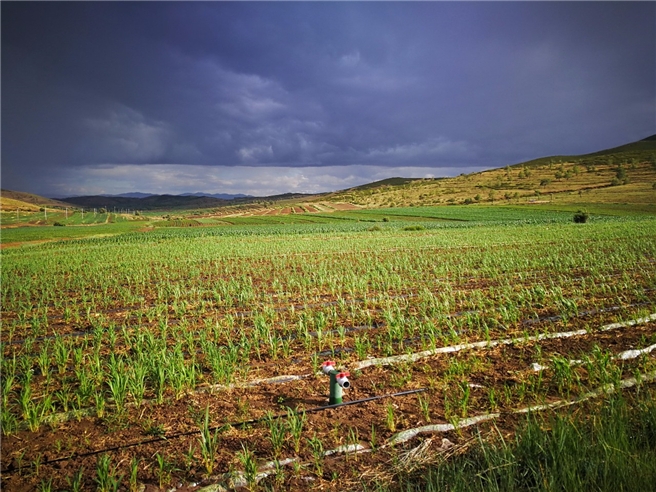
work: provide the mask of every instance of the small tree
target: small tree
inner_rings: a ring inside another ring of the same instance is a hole
[[[574,214],[573,221],[576,223],[586,223],[589,217],[589,215],[587,212],[579,210]]]
[[[617,179],[622,181],[626,179],[627,178],[627,174],[626,171],[623,166],[619,166],[617,170],[616,175]]]

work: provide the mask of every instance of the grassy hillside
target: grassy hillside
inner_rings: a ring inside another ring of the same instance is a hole
[[[14,191],[2,189],[0,192],[0,208],[3,210],[16,210],[16,209],[28,211],[29,210],[38,210],[42,207],[50,207],[54,208],[71,207],[71,204],[32,194],[18,191]]]
[[[581,156],[551,156],[501,168],[444,179],[411,179],[394,178],[324,196],[321,200],[349,202],[364,207],[388,207],[486,203],[490,204],[513,203],[587,204],[591,203],[625,205],[648,211],[656,198],[656,135],[638,142]]]

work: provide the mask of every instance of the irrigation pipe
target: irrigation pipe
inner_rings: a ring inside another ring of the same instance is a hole
[[[608,308],[596,309],[583,311],[569,319],[579,319],[587,316],[606,312],[617,311],[623,308],[630,307],[640,307],[650,305],[650,303],[637,303],[624,306],[615,306]],[[556,321],[563,318],[562,314],[553,316],[541,317],[522,320],[520,324],[524,326],[530,325],[546,321]],[[353,352],[354,348],[345,348],[341,349],[335,349],[318,352],[311,355],[326,356],[330,354],[345,353]],[[346,329],[345,332],[350,333],[371,328],[381,328],[385,326],[381,324],[380,326],[371,326],[363,325]],[[443,315],[449,319],[462,316],[466,314],[478,314],[482,311],[464,311],[453,314]],[[394,342],[393,345],[396,346],[403,344],[412,344],[422,338],[418,336],[411,338],[407,338],[400,342]],[[456,332],[458,335],[470,333],[474,330],[470,329],[464,329]],[[332,330],[325,333],[336,333],[338,330]],[[310,332],[311,336],[316,336],[316,332]]]
[[[352,370],[361,370],[373,365],[386,366],[404,362],[412,362],[435,355],[446,353],[453,353],[463,350],[479,348],[492,348],[499,345],[509,345],[520,341],[537,341],[545,339],[565,338],[593,333],[583,329],[575,331],[535,335],[537,336],[476,342],[443,347],[411,354],[405,354],[381,358],[377,358],[359,361],[349,365]],[[278,384],[303,379],[312,375],[310,374],[302,375],[283,375],[262,379],[256,379],[251,381],[226,385],[221,384],[198,388],[192,393],[202,393],[256,386],[262,384]],[[45,423],[59,423],[82,416],[93,416],[94,408],[69,411],[47,416],[43,419]],[[597,331],[601,332],[643,324],[656,320],[656,312],[645,317],[618,323],[614,323],[603,326]]]
[[[633,377],[621,380],[617,386],[612,383],[607,384],[571,400],[559,400],[546,404],[529,406],[510,412],[513,414],[522,414],[574,405],[603,395],[613,393],[618,389],[627,389],[639,384],[656,380],[656,371],[652,371],[641,375],[637,377]],[[471,426],[483,421],[491,420],[499,417],[501,413],[491,413],[459,421],[457,424],[439,424],[420,427],[401,432],[392,437],[386,446],[398,444],[409,440],[422,433],[439,432],[445,432]]]
[[[412,292],[408,294],[402,294],[376,298],[348,299],[343,299],[343,302],[348,305],[365,304],[369,302],[378,302],[390,300],[409,299],[417,298],[420,294]],[[634,303],[623,306],[614,306],[607,308],[585,310],[573,316],[570,316],[571,319],[583,317],[604,312],[615,311],[623,308],[644,306],[651,304],[644,302],[642,303]],[[34,338],[35,341],[42,341],[59,337],[63,338],[74,337],[81,337],[94,334],[92,330],[78,331],[80,330],[68,333],[52,335],[46,335]],[[338,305],[340,301],[327,301],[293,306],[295,310],[311,309]],[[533,324],[544,321],[554,321],[563,317],[559,315],[550,316],[527,319],[520,321],[522,325]],[[448,318],[454,318],[459,317],[465,314],[478,314],[482,311],[476,310],[471,310],[444,315]],[[230,314],[240,318],[245,318],[259,312],[255,311],[238,311]],[[128,313],[129,309],[106,309],[97,314],[120,313]],[[2,343],[9,345],[19,345],[24,343],[27,339],[13,339]],[[272,310],[278,312],[288,311],[289,307],[277,307]],[[463,289],[451,290],[453,294],[469,292],[469,290]],[[49,315],[47,320],[55,320],[60,317]],[[383,308],[373,308],[373,312],[382,312]],[[646,292],[651,291],[655,289],[642,289]],[[337,330],[331,330],[327,332],[337,333]],[[571,280],[577,280],[583,277],[577,277]],[[610,277],[616,277],[620,274],[615,274]],[[218,317],[225,318],[225,314]],[[474,280],[473,277],[466,280]]]
[[[83,453],[75,453],[67,456],[44,461],[40,463],[46,465],[69,460],[93,456],[108,452],[112,452],[153,443],[160,442],[201,433],[203,431],[199,430],[194,430],[156,437],[147,440],[115,446]],[[303,414],[314,413],[346,406],[357,405],[386,398],[402,396],[423,392],[428,390],[428,388],[421,388],[389,394],[381,395],[335,404],[315,407],[295,412],[294,415]],[[288,417],[289,413],[281,413],[273,416],[265,416],[249,420],[225,424],[209,428],[210,431],[216,431],[225,427],[233,427],[237,428],[255,424],[271,419],[279,419]],[[10,472],[16,470],[15,466],[11,465],[2,472]],[[22,468],[28,468],[33,465],[27,465]]]
[[[443,433],[473,426],[483,422],[498,419],[502,415],[498,412],[476,416],[461,420],[455,424],[437,424],[419,427],[399,432],[390,438],[385,444],[381,445],[378,449],[388,448],[411,440],[421,434],[430,433]],[[522,414],[572,405],[606,394],[614,393],[618,388],[612,383],[592,391],[572,400],[561,400],[544,405],[530,406],[510,412],[512,414]],[[248,482],[243,472],[238,471],[232,474],[228,473],[224,475],[226,482],[218,483],[201,488],[196,492],[217,492],[247,486]],[[295,457],[276,462],[270,462],[259,468],[254,480],[258,482],[272,474],[280,467],[299,461],[299,457]],[[324,457],[339,454],[356,454],[372,451],[360,444],[350,444],[323,452]],[[641,383],[656,380],[656,370],[639,376],[626,379],[619,382],[619,389],[626,389]],[[307,462],[302,465],[312,464]]]
[[[644,354],[648,354],[655,350],[656,350],[656,344],[640,349],[626,350],[610,358],[613,360],[629,360],[634,359]],[[532,366],[533,371],[538,372],[543,370],[548,369],[548,366],[544,366],[538,363],[533,363]],[[577,358],[576,360],[569,360],[569,365],[571,366],[584,364],[586,362]]]
[[[417,360],[439,354],[452,353],[463,350],[479,348],[491,348],[500,345],[510,345],[522,341],[538,341],[546,339],[568,338],[575,336],[579,336],[591,333],[584,329],[574,331],[555,333],[540,334],[533,336],[476,342],[461,344],[433,349],[412,354],[406,354],[381,358],[376,358],[358,362],[349,366],[354,370],[359,370],[374,365],[383,366],[395,364],[401,362],[413,362]],[[646,317],[628,321],[609,324],[601,327],[597,332],[602,332],[647,323],[656,320],[656,312]]]

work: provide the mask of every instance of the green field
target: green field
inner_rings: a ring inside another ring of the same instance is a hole
[[[593,209],[587,223],[574,224],[571,210],[476,205],[362,210],[329,214],[204,218],[155,216],[93,225],[11,227],[2,230],[2,285],[2,471],[6,490],[81,489],[138,490],[140,484],[164,490],[178,484],[234,484],[241,476],[248,487],[279,490],[442,489],[454,479],[486,491],[485,483],[496,483],[501,490],[529,490],[538,480],[558,489],[575,483],[541,460],[531,446],[557,446],[555,438],[567,439],[567,456],[586,455],[596,468],[612,461],[617,473],[633,477],[624,484],[652,483],[653,467],[640,467],[656,455],[654,438],[617,444],[623,452],[601,455],[585,444],[592,438],[612,444],[606,430],[629,436],[637,422],[653,434],[656,357],[656,288],[656,218],[649,215],[607,215],[608,209]],[[327,403],[328,377],[318,373],[322,362],[329,359],[350,372],[351,388],[344,391],[344,401],[374,400],[323,411],[315,410]],[[597,418],[607,414],[616,427],[599,426]],[[601,397],[625,385],[625,396]],[[442,436],[455,447],[444,453]],[[424,427],[437,424],[451,427],[444,431]],[[630,348],[640,355],[621,355]]]
[[[389,208],[326,213],[311,213],[280,215],[237,216],[196,218],[195,214],[182,215],[163,220],[161,215],[132,217],[113,214],[85,214],[84,223],[80,214],[71,214],[67,221],[62,214],[48,214],[48,224],[38,224],[34,217],[44,213],[34,213],[25,223],[25,216],[19,224],[12,223],[12,214],[3,213],[3,224],[9,226],[2,229],[0,235],[3,244],[10,244],[124,234],[137,231],[141,234],[242,235],[250,235],[344,231],[360,231],[369,229],[373,226],[391,230],[414,226],[420,226],[427,229],[448,227],[476,226],[482,223],[566,223],[571,221],[576,207],[566,207],[547,209],[528,206],[442,206],[427,207]],[[590,206],[592,222],[637,214],[618,207]],[[55,227],[54,222],[58,222],[68,227]]]

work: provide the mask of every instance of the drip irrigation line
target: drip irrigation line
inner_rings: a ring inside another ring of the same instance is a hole
[[[139,442],[120,445],[83,453],[75,453],[71,455],[50,460],[42,461],[39,465],[47,465],[65,461],[94,456],[104,453],[118,451],[130,448],[179,438],[201,433],[201,429],[189,431],[181,432],[175,434],[156,437]],[[329,405],[315,407],[308,409],[294,412],[293,415],[314,413],[346,406],[355,405],[386,398],[402,396],[428,391],[427,387],[389,394],[381,395]],[[239,422],[229,423],[209,428],[209,430],[215,432],[220,429],[227,427],[241,428],[246,426],[256,424],[271,419],[278,419],[290,417],[288,413],[282,413],[272,416],[266,416]],[[30,464],[19,467],[12,463],[5,469],[1,471],[4,473],[12,472],[18,469],[29,469],[35,465]]]
[[[341,301],[332,301],[318,302],[307,304],[292,304],[295,310],[313,309],[338,305],[342,302],[349,305],[366,304],[369,302],[378,302],[390,300],[396,300],[411,299],[420,297],[419,293],[412,292],[407,294],[401,294],[375,298],[362,298],[344,299]],[[56,338],[57,336],[68,337],[83,336],[94,332],[90,330],[84,330],[61,335],[48,335],[34,339],[37,341]],[[252,311],[238,311],[233,314],[238,318],[244,319],[259,312],[250,310]],[[129,308],[124,309],[109,309],[102,312],[102,314],[107,314],[123,312],[130,312]],[[276,312],[283,312],[289,310],[289,306],[272,308]],[[462,314],[475,313],[479,311],[464,311],[448,316],[458,316]],[[455,289],[452,293],[468,292],[472,289]],[[59,319],[58,316],[50,315],[46,319],[51,320]],[[473,276],[464,280],[470,281],[477,280]],[[24,339],[8,342],[11,343],[21,343]],[[571,281],[583,279],[583,277],[574,277]],[[621,274],[614,274],[609,277],[619,277]],[[645,293],[655,289],[644,289]],[[173,325],[177,324],[177,320],[172,320]],[[382,308],[378,308],[373,311],[382,311]],[[447,278],[438,280],[449,280]],[[525,280],[536,280],[528,278]],[[220,316],[224,319],[225,315]]]
[[[583,310],[574,315],[568,316],[568,319],[580,319],[586,317],[608,312],[613,312],[629,308],[650,306],[652,302],[641,302],[620,306],[613,306],[606,308]],[[531,325],[542,322],[554,322],[563,318],[563,314],[562,315],[546,316],[534,318],[528,318],[515,322],[523,326]],[[35,342],[45,341],[50,339],[88,336],[93,336],[95,332],[91,331],[78,332],[80,331],[61,335],[51,335],[33,338]],[[375,322],[371,325],[360,325],[344,329],[346,333],[354,333],[371,329],[375,330],[384,328],[387,323],[379,322]],[[438,315],[436,318],[443,316],[449,319],[460,318],[466,315],[478,315],[484,312],[480,310],[472,310],[468,311],[461,311],[451,314]],[[20,339],[16,340],[6,341],[0,343],[7,346],[24,344],[27,339]],[[292,341],[301,338],[299,334],[291,334],[280,337],[281,340],[288,340]],[[405,343],[411,343],[421,339],[421,337],[413,337],[415,338],[405,339],[400,342],[396,342],[396,344]],[[465,329],[457,332],[458,335],[472,332],[472,329]],[[339,334],[339,330],[327,330],[325,334]],[[324,351],[313,354],[322,356],[330,354],[330,351]],[[312,331],[307,333],[313,338],[317,337],[317,331]],[[348,352],[352,352],[354,349],[341,349],[340,351]],[[655,289],[644,289],[645,293]],[[503,324],[497,323],[500,327],[505,328]],[[220,345],[221,348],[227,348],[227,345]],[[193,334],[198,334],[202,332],[198,331]],[[379,312],[383,309],[375,309]],[[35,355],[35,352],[29,355]]]
[[[480,348],[499,345],[506,345],[510,343],[514,343],[514,338],[509,339],[500,339],[475,342],[446,346],[426,351],[418,352],[411,354],[403,354],[375,359],[369,359],[361,361],[355,363],[356,369],[362,369],[374,365],[388,365],[393,364],[397,361],[406,360],[410,359],[414,360],[433,355],[458,351],[465,349]],[[538,341],[544,339],[558,338],[588,334],[581,329],[576,332],[567,332],[540,334],[524,340]],[[641,318],[621,323],[616,323],[602,327],[600,331],[606,331],[614,328],[646,323],[656,320],[656,312],[646,318]],[[274,378],[262,380],[254,380],[244,383],[243,387],[254,386],[262,383],[273,382],[286,382],[297,379],[302,379],[310,375],[309,374],[297,376],[280,376],[286,379],[273,381]],[[193,392],[202,392],[212,388],[212,387],[196,388]],[[340,350],[335,350],[335,353],[348,352],[354,351],[352,349],[344,349]],[[420,339],[416,337],[405,341],[410,341]]]

